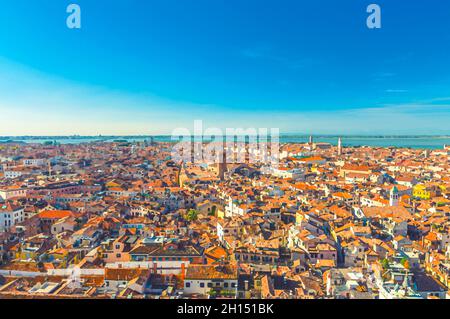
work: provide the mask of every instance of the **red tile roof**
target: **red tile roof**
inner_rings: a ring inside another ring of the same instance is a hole
[[[71,216],[73,216],[73,214],[71,211],[65,210],[45,210],[38,214],[38,217],[42,219],[59,219]]]

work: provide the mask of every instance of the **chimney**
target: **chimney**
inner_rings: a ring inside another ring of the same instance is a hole
[[[185,265],[183,262],[181,265],[181,276],[184,281],[186,273]]]
[[[250,281],[246,280],[244,282],[244,290],[247,291],[249,290],[249,282]]]

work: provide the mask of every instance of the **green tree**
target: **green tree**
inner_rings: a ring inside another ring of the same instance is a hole
[[[409,262],[407,258],[405,257],[403,257],[400,262],[406,269],[409,269]]]
[[[193,221],[197,220],[198,216],[198,212],[194,209],[190,209],[186,215],[185,219],[189,221]]]

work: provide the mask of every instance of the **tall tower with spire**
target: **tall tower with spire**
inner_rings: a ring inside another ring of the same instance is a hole
[[[221,161],[218,164],[218,174],[221,181],[225,180],[225,173],[227,170],[227,161],[226,146],[225,148],[226,144],[224,141],[223,146],[222,157]]]
[[[313,144],[313,137],[311,134],[309,137],[309,145],[312,146]]]
[[[183,188],[184,186],[185,181],[187,180],[187,176],[185,170],[184,163],[182,160],[179,164],[178,175],[178,184],[180,188]]]
[[[339,137],[338,142],[338,155],[341,156],[342,154],[342,141],[341,137]]]
[[[396,186],[395,186],[391,189],[390,194],[390,198],[389,202],[390,206],[398,206],[399,202],[399,194],[398,190]]]

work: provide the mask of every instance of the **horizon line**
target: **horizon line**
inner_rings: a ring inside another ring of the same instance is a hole
[[[383,133],[361,134],[337,134],[324,134],[318,133],[314,134],[308,133],[303,133],[287,132],[285,133],[280,133],[279,136],[286,136],[286,135],[302,137],[373,137],[395,137],[399,138],[424,137],[450,138],[450,134],[393,134]],[[0,139],[13,138],[91,138],[95,137],[98,138],[121,137],[170,137],[177,136],[179,135],[165,134],[127,134],[123,135],[95,134],[90,135],[70,134],[64,134],[62,135],[0,135]],[[190,134],[190,136],[211,136],[208,134],[201,135],[195,134]],[[216,136],[222,137],[225,136],[233,136],[231,135],[223,134],[221,135],[213,135]],[[251,135],[249,134],[237,134],[240,135]]]

